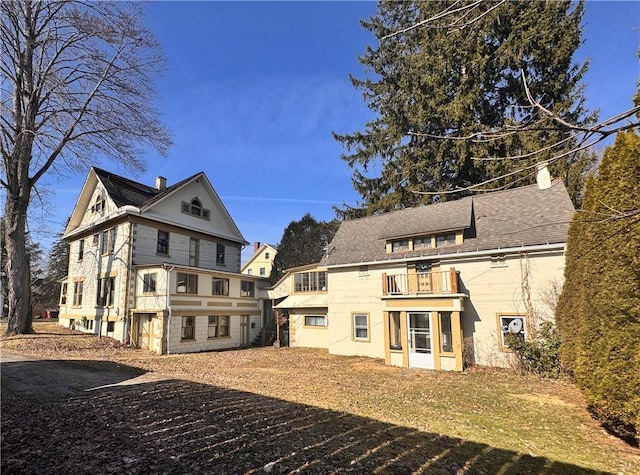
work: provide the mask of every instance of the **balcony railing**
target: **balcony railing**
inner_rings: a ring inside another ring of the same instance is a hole
[[[399,274],[382,274],[383,295],[418,295],[453,294],[458,293],[458,288],[459,272],[452,268],[447,271],[438,271],[423,273]]]

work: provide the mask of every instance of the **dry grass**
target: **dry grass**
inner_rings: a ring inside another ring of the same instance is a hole
[[[37,323],[35,335],[3,338],[0,345],[5,350],[48,359],[72,359],[109,361],[208,385],[256,394],[364,417],[399,426],[488,445],[497,448],[594,470],[625,474],[640,473],[640,452],[606,433],[590,418],[579,391],[571,383],[521,376],[502,370],[479,370],[462,373],[437,372],[387,367],[380,360],[358,357],[342,357],[330,355],[324,350],[296,348],[263,348],[194,354],[161,356],[146,351],[129,349],[108,338],[99,338],[70,331],[53,324]]]

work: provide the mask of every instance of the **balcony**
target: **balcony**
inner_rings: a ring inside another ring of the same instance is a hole
[[[450,270],[442,272],[438,271],[423,273],[399,274],[389,274],[383,273],[382,278],[383,296],[422,295],[458,294],[460,288],[459,281],[459,272],[452,268]]]

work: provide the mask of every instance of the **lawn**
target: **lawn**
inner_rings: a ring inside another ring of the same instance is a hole
[[[531,376],[524,377],[505,370],[474,369],[464,373],[440,372],[388,367],[380,360],[358,357],[339,357],[318,349],[272,347],[181,355],[159,356],[146,351],[126,348],[111,339],[80,334],[63,329],[54,324],[37,323],[34,336],[2,338],[1,349],[45,359],[96,360],[120,364],[198,384],[190,388],[212,387],[267,397],[260,401],[285,401],[296,404],[291,408],[310,407],[320,409],[324,418],[327,414],[355,416],[371,422],[383,423],[386,430],[419,432],[434,437],[457,441],[447,452],[456,473],[590,473],[590,471],[627,474],[640,474],[640,451],[609,435],[590,417],[579,391],[570,382],[546,380]],[[503,455],[484,462],[482,470],[473,471],[474,458],[483,457],[478,450]],[[429,470],[401,470],[396,467],[379,473],[429,473]],[[393,437],[387,433],[389,439],[371,449],[393,443]],[[404,447],[408,458],[414,449]],[[324,431],[332,431],[328,421]]]

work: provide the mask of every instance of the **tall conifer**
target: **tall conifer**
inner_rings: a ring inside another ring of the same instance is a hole
[[[369,75],[364,79],[351,78],[353,85],[362,91],[364,100],[378,116],[366,124],[363,132],[334,135],[347,151],[342,157],[353,169],[352,182],[362,198],[359,207],[341,210],[346,217],[372,214],[432,201],[432,195],[422,193],[462,188],[527,166],[544,159],[552,159],[575,144],[568,139],[560,146],[523,159],[481,161],[473,158],[501,158],[530,153],[567,138],[569,133],[548,119],[525,133],[510,134],[499,140],[460,140],[438,138],[444,136],[463,137],[531,124],[542,117],[528,105],[521,75],[523,71],[534,98],[562,118],[579,125],[586,121],[581,82],[586,66],[576,66],[572,58],[581,43],[583,4],[566,1],[529,2],[511,1],[492,9],[496,4],[489,2],[482,4],[486,13],[467,27],[458,29],[432,27],[429,23],[408,28],[440,13],[455,2],[382,1],[371,20],[362,24],[379,40],[378,48],[369,47],[360,59]],[[569,171],[579,155],[572,155],[554,161],[551,168],[558,177],[581,176]],[[535,170],[514,177],[518,185],[530,183],[534,178]],[[494,185],[514,184],[513,176]],[[457,196],[443,195],[438,199],[449,199]],[[585,167],[584,159],[578,166]]]

